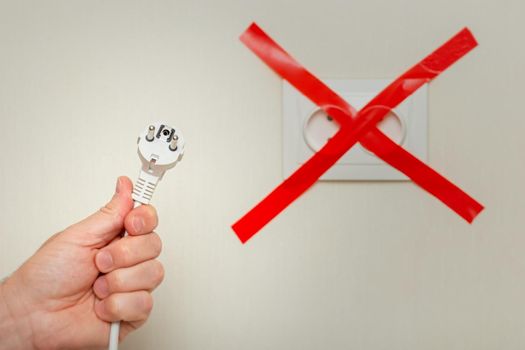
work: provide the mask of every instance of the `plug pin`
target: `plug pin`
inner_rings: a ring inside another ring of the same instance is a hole
[[[155,132],[155,126],[151,125],[150,125],[148,129],[148,134],[147,132],[146,140],[150,142],[153,141]]]
[[[173,137],[169,146],[169,149],[172,151],[176,151],[177,149],[178,137],[177,135],[173,135]]]

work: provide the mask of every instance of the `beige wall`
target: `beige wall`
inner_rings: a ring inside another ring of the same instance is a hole
[[[524,122],[525,4],[522,0],[489,0],[218,1],[0,1],[0,195],[0,275],[7,275],[34,251],[46,237],[99,208],[110,197],[117,175],[136,176],[139,164],[135,151],[136,134],[152,119],[165,119],[182,129],[188,142],[184,161],[161,184],[154,198],[161,220],[159,230],[166,244],[162,259],[167,269],[167,280],[156,293],[156,308],[148,325],[128,339],[123,349],[477,349],[523,349],[525,345],[525,233],[521,225],[525,205]],[[245,246],[241,245],[228,226],[281,181],[281,81],[238,41],[238,35],[254,19],[318,76],[339,78],[393,78],[467,24],[479,39],[480,47],[432,84],[430,90],[430,164],[481,200],[488,208],[471,227],[412,183],[319,183]]]

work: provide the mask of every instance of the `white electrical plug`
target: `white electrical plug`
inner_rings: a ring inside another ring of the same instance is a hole
[[[149,204],[157,185],[167,170],[173,168],[183,157],[185,144],[183,136],[180,130],[173,128],[162,122],[158,122],[148,126],[139,136],[138,141],[138,153],[142,163],[142,167],[137,180],[134,185],[132,196],[135,208],[143,204]],[[120,322],[113,322],[110,329],[109,346],[108,350],[117,350],[120,330]]]
[[[166,170],[173,168],[182,158],[184,153],[184,139],[181,132],[165,124],[159,122],[151,125],[139,135],[138,141],[138,153],[142,163],[142,168],[135,184],[132,196],[134,200],[143,204],[148,204],[152,196],[158,182],[163,176]]]

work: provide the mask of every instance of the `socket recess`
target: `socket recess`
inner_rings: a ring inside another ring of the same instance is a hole
[[[283,85],[283,176],[286,178],[305,162],[318,150],[337,132],[339,128],[336,122],[284,80]],[[389,112],[388,116],[377,125],[385,134],[408,151],[423,161],[427,161],[428,123],[428,86],[424,85],[396,108]],[[339,161],[322,176],[319,180],[353,180],[370,181],[393,180],[399,181],[408,180],[406,176],[377,157],[358,143],[351,148]],[[328,79],[322,81],[358,110],[365,106],[370,100],[389,84],[391,80],[382,79],[374,80],[354,80]]]

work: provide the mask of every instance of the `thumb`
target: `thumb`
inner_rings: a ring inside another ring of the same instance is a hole
[[[131,197],[133,186],[131,181],[128,177],[122,176],[117,179],[116,190],[111,200],[106,205],[96,212],[80,222],[73,225],[65,230],[64,234],[68,235],[70,234],[79,238],[84,244],[95,247],[101,247],[106,245],[114,238],[124,230],[124,219],[128,213],[133,209],[133,201]]]

